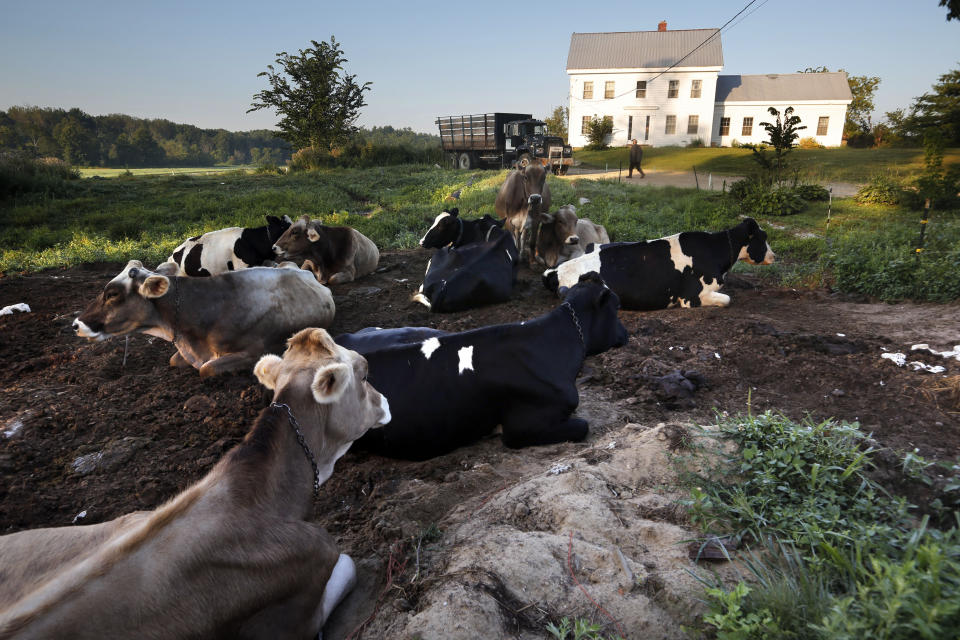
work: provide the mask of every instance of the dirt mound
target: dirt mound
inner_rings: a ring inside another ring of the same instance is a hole
[[[626,346],[588,359],[581,374],[579,415],[592,423],[588,441],[517,450],[505,449],[496,435],[437,459],[416,463],[385,459],[360,451],[348,452],[324,487],[315,515],[358,562],[361,581],[325,638],[341,638],[372,614],[369,637],[484,637],[495,627],[505,637],[546,637],[543,626],[557,615],[586,615],[604,621],[573,582],[567,563],[571,531],[573,576],[619,621],[630,638],[661,627],[666,638],[693,610],[686,546],[676,543],[691,536],[669,490],[672,472],[662,457],[663,446],[683,446],[683,424],[713,424],[717,412],[777,410],[790,416],[855,420],[883,446],[913,450],[933,459],[952,460],[960,456],[960,423],[950,382],[960,375],[960,361],[911,347],[924,342],[941,355],[960,342],[959,305],[859,304],[828,293],[766,289],[742,275],[730,307],[620,313],[631,338]],[[0,307],[25,302],[33,311],[0,317],[0,521],[0,534],[34,527],[97,523],[137,509],[151,509],[200,478],[243,435],[270,397],[249,373],[201,381],[195,371],[169,368],[172,345],[144,335],[92,344],[74,337],[70,322],[123,266],[113,263],[0,279]],[[421,282],[428,252],[385,252],[379,272],[334,290],[337,312],[333,333],[356,331],[367,326],[430,326],[452,331],[529,319],[554,307],[557,302],[525,266],[511,302],[455,314],[433,314],[409,299]],[[690,385],[672,377],[689,395],[674,401],[655,382],[678,372]],[[935,374],[881,358],[885,352],[946,369]]]

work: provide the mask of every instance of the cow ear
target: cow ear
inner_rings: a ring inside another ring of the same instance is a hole
[[[277,225],[281,224],[281,223],[280,219],[275,216],[267,215],[266,218],[268,225]]]
[[[288,217],[290,216],[285,214],[282,219],[282,222],[288,225],[292,225],[292,221],[290,217]]]
[[[750,217],[744,219],[743,225],[745,224],[749,235],[752,236],[761,230],[756,220]]]
[[[452,208],[448,213],[453,217],[457,217],[459,214],[459,209],[457,208]]]
[[[606,304],[611,292],[606,286],[603,286],[594,301],[594,308],[600,308]]]
[[[179,266],[174,262],[165,262],[157,266],[158,267],[154,270],[158,275],[171,276],[176,276],[179,271]]]
[[[311,388],[315,401],[321,404],[329,404],[338,401],[347,388],[352,378],[352,368],[344,363],[333,363],[318,369],[314,376]]]
[[[276,386],[276,382],[282,360],[278,355],[269,354],[262,357],[257,363],[254,368],[254,375],[262,385],[271,390],[275,390]]]
[[[308,239],[312,242],[316,242],[319,240],[320,236],[319,232],[312,226],[308,226],[306,233]]]
[[[556,217],[554,213],[548,213],[540,213],[540,219],[541,223],[546,224],[551,224],[555,222]]]
[[[151,275],[145,279],[139,288],[139,293],[145,298],[159,298],[166,294],[170,286],[170,282],[169,278],[163,275]]]

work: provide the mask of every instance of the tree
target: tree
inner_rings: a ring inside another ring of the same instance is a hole
[[[844,126],[844,138],[849,138],[853,136],[869,134],[872,128],[871,115],[876,106],[873,101],[875,92],[881,81],[880,77],[872,76],[848,76],[848,83],[853,99],[847,109],[846,118]],[[799,73],[825,73],[831,71],[825,66],[809,67]],[[847,73],[842,68],[837,71]]]
[[[276,54],[280,72],[272,64],[257,77],[266,76],[271,88],[255,94],[250,112],[273,107],[282,118],[277,124],[281,136],[298,148],[310,146],[326,150],[349,140],[359,129],[354,125],[361,107],[365,106],[363,92],[369,90],[371,83],[357,84],[355,75],[346,74],[342,66],[348,61],[332,35],[329,43],[311,41],[312,47],[300,50],[296,56],[283,52]]]
[[[775,168],[778,183],[781,179],[781,172],[786,163],[786,157],[791,151],[799,137],[798,131],[808,128],[804,125],[800,125],[801,120],[798,116],[792,115],[794,111],[793,107],[787,107],[781,116],[780,112],[773,107],[769,107],[768,112],[777,118],[775,123],[762,122],[758,123],[767,131],[769,138],[769,144],[774,148],[774,157],[772,163],[767,157],[764,150],[755,145],[747,145],[752,150],[754,159],[763,167],[771,170]]]
[[[912,123],[918,130],[923,131],[933,128],[939,128],[947,145],[952,145],[960,144],[960,67],[938,77],[938,83],[932,87],[933,91],[916,98],[913,106]]]
[[[589,143],[587,146],[592,149],[603,149],[607,147],[607,139],[613,132],[613,123],[612,116],[599,117],[595,116],[588,123],[586,136]]]
[[[943,7],[943,6],[947,7],[948,11],[946,19],[948,21],[955,19],[960,21],[960,0],[940,0],[939,6]]]
[[[551,115],[543,120],[545,121],[551,134],[561,137],[565,142],[568,138],[568,125],[569,111],[567,107],[561,106],[556,106],[553,110]]]

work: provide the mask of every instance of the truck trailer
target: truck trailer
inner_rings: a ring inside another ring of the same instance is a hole
[[[504,167],[515,166],[524,167],[533,162],[539,162],[559,174],[565,174],[573,161],[572,148],[559,137],[550,135],[546,124],[542,121],[533,119],[531,114],[498,112],[484,114],[438,117],[436,122],[439,126],[442,148],[456,168],[467,169],[483,166]]]

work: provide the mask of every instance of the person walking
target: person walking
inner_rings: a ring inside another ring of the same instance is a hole
[[[641,178],[645,178],[645,174],[641,168],[642,156],[643,152],[642,147],[638,144],[637,139],[632,139],[632,143],[629,152],[629,163],[628,178],[632,178],[632,173],[635,167],[639,172]]]

